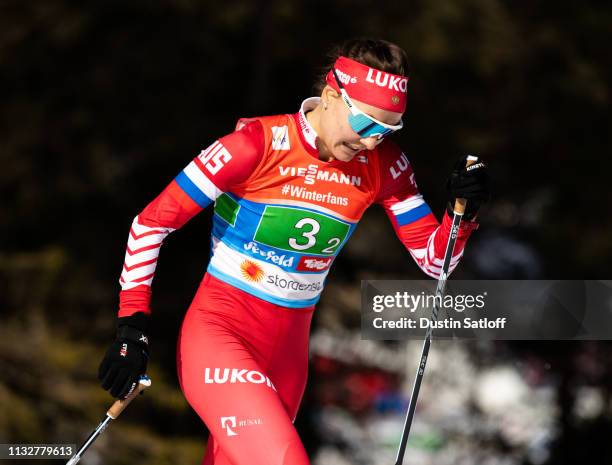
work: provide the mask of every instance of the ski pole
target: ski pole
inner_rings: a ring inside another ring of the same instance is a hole
[[[145,389],[151,385],[151,380],[146,375],[142,375],[136,388],[126,398],[115,401],[108,411],[107,411],[105,419],[101,422],[82,445],[78,451],[65,465],[75,465],[80,459],[85,452],[95,441],[107,427],[111,420],[116,419],[132,400]]]
[[[418,397],[430,349],[433,325],[430,324],[426,333],[419,364],[417,369],[404,425],[395,465],[402,465],[405,452]],[[443,265],[436,289],[436,296],[434,306],[430,320],[432,322],[436,322],[440,311],[438,302],[441,302],[444,294],[449,268],[461,221],[466,208],[467,200],[462,198],[456,198],[453,212],[453,219],[450,233],[445,252]],[[468,154],[466,166],[474,164],[479,158]]]

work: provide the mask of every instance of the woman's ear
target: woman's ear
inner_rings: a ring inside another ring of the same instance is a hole
[[[333,100],[337,99],[340,95],[337,91],[328,85],[326,85],[321,94],[321,98],[323,105],[324,109],[328,109],[327,108]]]

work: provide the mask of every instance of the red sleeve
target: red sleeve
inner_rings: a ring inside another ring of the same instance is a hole
[[[130,230],[123,268],[120,279],[121,289],[118,317],[129,316],[136,312],[150,313],[151,284],[154,276],[161,245],[168,234],[181,227],[194,216],[215,201],[217,197],[249,177],[262,158],[264,142],[263,128],[259,121],[253,120],[239,123],[236,131],[217,140],[190,162],[150,204],[134,219]]]
[[[395,144],[390,141],[386,141],[379,147],[380,161],[380,187],[376,202],[382,205],[393,226],[397,236],[402,242],[418,265],[426,274],[435,278],[439,278],[452,222],[451,218],[445,213],[441,226],[419,192],[412,167],[408,159]],[[473,229],[477,228],[477,224],[462,222],[450,264],[449,274],[453,271],[462,255],[467,240]]]

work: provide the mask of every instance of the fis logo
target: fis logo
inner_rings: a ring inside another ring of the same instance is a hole
[[[301,258],[297,268],[298,271],[314,271],[319,272],[325,270],[329,268],[332,262],[333,258],[324,258],[305,256]]]
[[[385,72],[379,70],[369,69],[366,78],[366,82],[374,84],[380,87],[384,87],[396,91],[405,93],[407,90],[407,86],[408,78],[404,77],[392,76]]]
[[[274,126],[271,128],[272,132],[272,141],[271,145],[273,150],[289,150],[290,146],[288,134],[288,126]]]

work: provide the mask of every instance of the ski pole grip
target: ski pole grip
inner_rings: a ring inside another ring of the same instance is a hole
[[[456,198],[454,206],[454,213],[462,215],[464,214],[466,209],[467,199],[461,198]],[[467,157],[466,168],[478,161],[478,157],[472,155],[468,155]]]
[[[140,380],[136,388],[124,399],[116,400],[107,412],[108,416],[113,419],[116,419],[135,397],[141,393],[145,389],[151,385],[151,381],[145,374]]]

